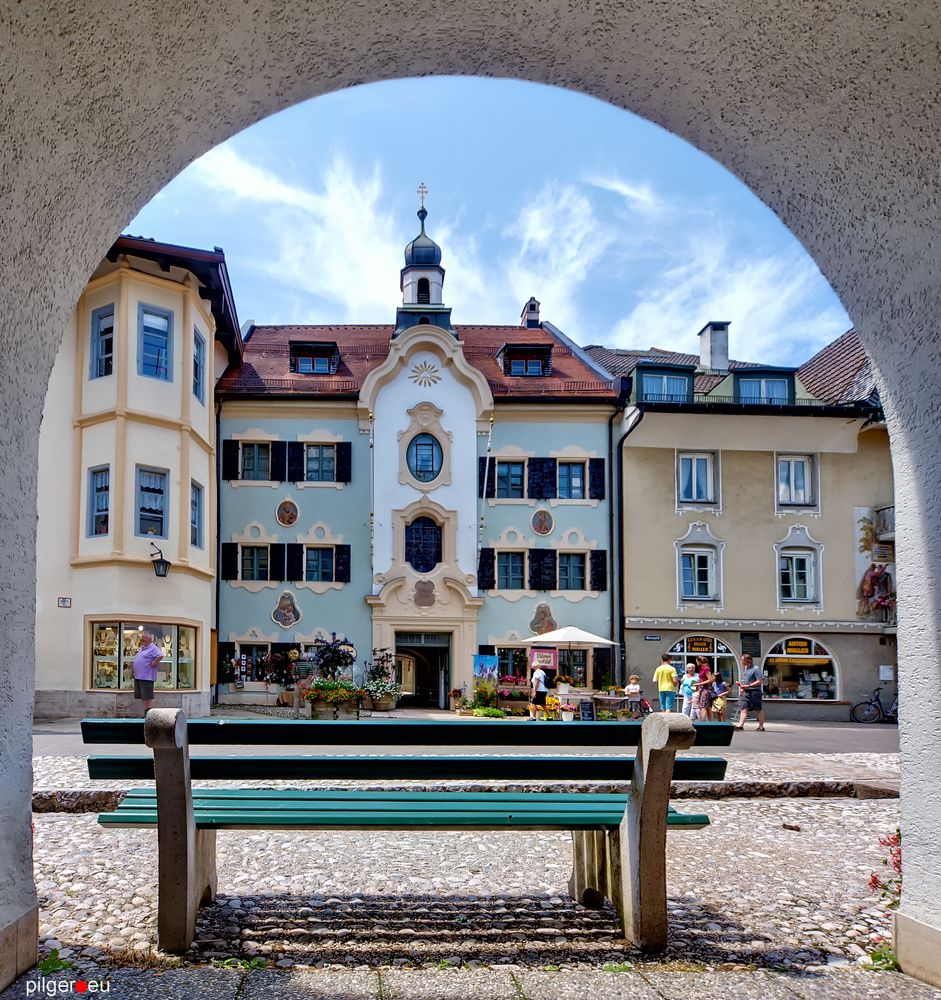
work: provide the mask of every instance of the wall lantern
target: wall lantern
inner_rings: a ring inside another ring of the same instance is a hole
[[[154,551],[151,555],[152,563],[155,574],[158,578],[163,578],[167,577],[171,563],[163,557],[162,551],[151,541],[151,546]]]

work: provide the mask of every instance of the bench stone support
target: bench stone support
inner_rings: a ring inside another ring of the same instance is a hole
[[[604,830],[572,831],[573,853],[573,870],[569,882],[569,892],[573,899],[587,907],[595,909],[602,909],[607,894],[606,871],[606,835]]]
[[[666,872],[666,838],[670,788],[676,750],[691,748],[695,740],[695,730],[689,718],[677,713],[657,713],[644,720],[633,773],[631,791],[626,812],[619,829],[607,832],[605,857],[607,894],[619,915],[625,936],[644,952],[655,952],[665,949],[667,942]]]
[[[177,709],[151,709],[146,716],[144,730],[145,744],[154,751],[158,824],[158,946],[165,951],[178,953],[185,952],[195,937],[196,912],[200,904],[213,899],[217,887],[215,830],[197,830],[195,826],[185,712]]]

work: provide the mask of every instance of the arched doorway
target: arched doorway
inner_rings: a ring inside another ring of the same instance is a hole
[[[549,11],[539,2],[511,10],[498,1],[429,7],[417,22],[412,6],[363,4],[341,19],[311,1],[269,3],[263,30],[233,29],[233,12],[226,3],[192,0],[185,7],[167,4],[152,18],[132,3],[119,3],[113,16],[129,29],[115,34],[64,7],[45,12],[41,26],[29,4],[7,13],[7,105],[0,156],[4,193],[0,232],[8,265],[0,276],[0,367],[7,418],[0,442],[0,512],[5,526],[0,585],[7,646],[0,681],[0,754],[5,770],[0,795],[0,934],[22,943],[3,955],[34,955],[36,912],[28,816],[31,790],[30,739],[33,645],[35,470],[39,422],[53,357],[84,281],[126,221],[191,159],[261,116],[327,90],[407,73],[482,73],[514,76],[576,88],[661,124],[725,164],[775,210],[813,255],[849,310],[878,368],[893,439],[898,527],[900,673],[907,881],[899,920],[902,967],[941,983],[941,871],[935,832],[941,820],[935,770],[941,653],[941,569],[935,554],[941,544],[941,456],[935,388],[941,374],[938,178],[932,133],[939,21],[929,0],[909,0],[890,9],[850,9],[834,0],[758,18],[732,4],[720,10],[653,3],[609,8],[601,21],[579,8]],[[102,66],[134,66],[134,72],[101,77]],[[8,957],[0,983],[19,965]],[[408,47],[388,43],[407,36]]]

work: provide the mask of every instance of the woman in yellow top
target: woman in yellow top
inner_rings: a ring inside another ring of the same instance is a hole
[[[662,654],[660,663],[655,672],[653,679],[658,687],[660,707],[663,712],[671,712],[675,710],[678,678],[669,654]]]

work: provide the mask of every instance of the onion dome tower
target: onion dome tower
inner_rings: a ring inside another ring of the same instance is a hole
[[[397,310],[395,336],[412,326],[429,324],[440,327],[453,334],[450,317],[451,309],[443,305],[442,296],[445,271],[441,264],[441,248],[425,233],[425,223],[428,213],[424,203],[427,188],[421,183],[418,189],[421,201],[418,216],[420,220],[420,233],[405,247],[405,265],[400,272],[400,286],[403,297],[402,305]]]

